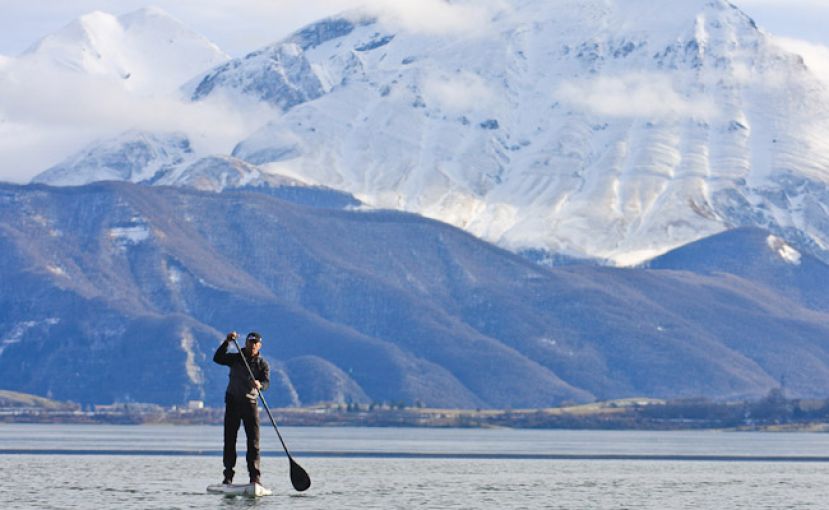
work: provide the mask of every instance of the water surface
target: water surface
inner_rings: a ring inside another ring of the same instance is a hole
[[[221,458],[214,455],[222,445],[220,427],[162,426],[0,425],[0,451],[34,450],[39,453],[8,453],[0,455],[0,509],[91,509],[201,509],[264,508],[327,509],[360,508],[395,509],[687,509],[741,509],[826,508],[829,497],[829,462],[800,462],[791,457],[829,457],[829,436],[820,434],[778,434],[691,432],[619,432],[482,430],[287,428],[282,432],[292,450],[317,454],[296,456],[314,482],[308,493],[296,494],[289,485],[288,464],[275,437],[268,439],[263,426],[263,446],[270,454],[262,459],[263,481],[276,495],[255,500],[207,495],[204,487],[221,479]],[[661,460],[524,459],[519,455],[539,452],[547,454],[658,454]],[[720,462],[671,460],[673,456],[725,454],[786,459]],[[441,458],[370,456],[374,453],[427,452],[444,454]],[[99,450],[103,454],[51,454],[50,450]],[[463,455],[493,452],[504,457],[468,458]],[[365,452],[367,456],[337,457],[336,452]],[[165,451],[185,451],[181,455]]]

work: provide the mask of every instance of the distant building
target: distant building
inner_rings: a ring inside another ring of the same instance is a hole
[[[189,400],[187,403],[187,409],[193,410],[198,409],[203,409],[204,407],[204,402],[200,400]]]
[[[117,402],[109,405],[94,405],[94,409],[95,413],[102,414],[140,413],[138,414],[155,413],[159,413],[163,411],[160,405],[149,403],[131,402],[125,403]]]

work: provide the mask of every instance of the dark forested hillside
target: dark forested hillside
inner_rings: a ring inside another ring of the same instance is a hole
[[[192,399],[221,403],[227,370],[211,363],[212,353],[227,330],[259,330],[265,337],[263,351],[274,369],[268,399],[275,405],[300,405],[323,401],[357,402],[390,401],[454,407],[531,407],[629,396],[730,398],[765,395],[783,375],[793,396],[829,395],[829,315],[818,289],[791,290],[806,283],[798,277],[769,279],[762,264],[743,274],[731,266],[699,268],[655,261],[652,269],[619,269],[595,267],[543,268],[441,223],[398,212],[364,212],[306,207],[255,191],[206,192],[120,183],[101,183],[78,187],[0,185],[0,388],[89,403],[133,400],[170,404]],[[766,264],[779,263],[767,243],[747,240],[732,249],[748,254],[770,249]],[[823,264],[803,255],[802,264]]]

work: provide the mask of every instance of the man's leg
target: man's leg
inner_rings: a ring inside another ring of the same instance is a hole
[[[251,482],[260,481],[260,449],[259,445],[260,429],[260,424],[257,403],[255,402],[245,404],[242,416],[244,426],[247,440],[247,452],[246,457],[248,470]]]
[[[235,402],[230,395],[226,395],[225,400],[226,406],[224,420],[224,448],[223,452],[224,476],[226,481],[232,481],[237,457],[236,447],[237,435],[241,419],[241,410],[239,404]]]

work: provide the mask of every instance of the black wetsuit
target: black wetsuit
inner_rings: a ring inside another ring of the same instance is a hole
[[[236,443],[240,422],[244,424],[247,441],[247,466],[251,481],[258,481],[260,476],[259,429],[259,417],[257,403],[258,394],[239,353],[228,353],[228,342],[223,342],[217,350],[213,359],[216,363],[230,367],[229,381],[225,396],[224,439],[223,459],[225,479],[232,480],[234,475],[234,468],[237,460]],[[261,392],[269,387],[269,366],[266,360],[260,355],[250,358],[246,353],[245,357],[255,378],[262,384]]]

